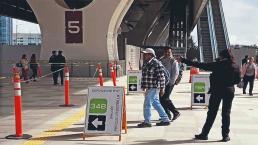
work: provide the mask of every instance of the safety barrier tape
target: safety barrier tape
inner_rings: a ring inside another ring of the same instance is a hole
[[[0,80],[7,78],[5,77],[0,77]]]
[[[37,64],[39,68],[40,67],[49,67],[55,65],[53,66],[63,65],[71,67],[75,67],[86,66],[90,67],[95,66],[98,64],[96,63],[28,63],[28,68],[30,65],[31,64]],[[21,66],[17,66],[17,64],[20,62],[16,63],[13,63],[13,62],[11,63],[0,63],[1,65],[5,64],[9,64],[11,67],[15,66],[19,68],[21,68]],[[118,68],[116,69],[120,69],[121,67],[121,66],[119,63],[117,66]],[[103,63],[101,64],[105,66],[109,64],[110,63]],[[108,68],[109,70],[109,67]]]
[[[96,69],[92,78],[95,78],[97,71],[97,69]]]
[[[39,80],[46,77],[51,75],[64,69],[65,68],[60,68],[62,69],[59,69],[50,73],[47,74],[35,79],[30,79],[21,81],[21,83],[23,83],[26,82],[24,83],[36,80]]]
[[[65,68],[60,68],[62,69],[59,69],[55,71],[42,76],[34,79],[22,80],[21,83],[27,83],[35,80],[39,80],[48,76],[52,75],[52,74],[62,70]],[[13,81],[9,83],[5,83],[5,85],[9,85],[13,84]],[[4,78],[6,78],[5,76]],[[11,78],[12,78],[12,77],[11,76]]]
[[[47,77],[51,75],[64,69],[65,68],[62,68],[57,70],[53,72],[51,72],[49,73],[40,77],[33,79],[32,78],[27,80],[22,80],[21,83],[26,83],[31,82],[35,80],[39,80],[43,78]],[[95,78],[97,73],[97,69],[96,68],[92,78]],[[67,63],[51,63],[54,64],[66,64],[67,66]],[[0,77],[0,80],[3,79],[7,78],[5,77]],[[7,83],[7,85],[13,84],[11,83]],[[15,66],[14,63],[13,66]],[[123,71],[122,68],[121,71]],[[96,65],[91,65],[94,66]]]
[[[69,61],[69,60],[65,62],[67,63],[49,63],[48,61],[44,61],[40,60],[36,62],[39,64],[99,64],[97,63],[102,64],[108,64],[111,62],[107,61]],[[19,59],[18,61],[9,60],[11,61],[7,60],[6,61],[4,60],[0,60],[0,64],[14,64],[19,63]],[[116,64],[118,65],[124,63],[124,61],[121,61]]]
[[[62,69],[59,69],[55,71],[44,75],[40,77],[34,79],[22,80],[21,83],[26,83],[31,82],[35,80],[39,80],[49,76],[64,69],[65,68],[60,68]],[[92,78],[95,78],[97,71],[97,69],[96,69]],[[4,84],[9,85],[14,84],[12,82],[10,83],[6,83]],[[5,78],[7,77],[3,77],[3,79]]]

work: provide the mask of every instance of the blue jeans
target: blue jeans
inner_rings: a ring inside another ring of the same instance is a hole
[[[169,119],[164,109],[160,103],[159,98],[158,100],[159,93],[159,89],[154,88],[152,89],[148,89],[145,94],[144,107],[143,105],[144,113],[144,122],[146,123],[150,123],[151,117],[151,105],[153,105],[154,109],[158,111],[159,116],[161,117],[162,121],[167,122],[169,122]]]

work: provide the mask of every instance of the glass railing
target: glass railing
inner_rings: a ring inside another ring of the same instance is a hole
[[[221,15],[222,22],[224,33],[225,38],[227,47],[228,49],[230,47],[230,43],[228,35],[226,23],[224,15],[223,8],[221,0],[218,0],[219,4],[220,11]]]
[[[218,48],[216,36],[215,31],[214,21],[212,9],[211,1],[209,0],[207,7],[207,13],[209,28],[210,34],[211,46],[212,50],[213,60],[218,57]]]

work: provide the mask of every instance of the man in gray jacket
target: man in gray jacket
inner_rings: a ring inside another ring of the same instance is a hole
[[[163,96],[160,96],[160,100],[161,104],[166,112],[169,118],[173,121],[177,119],[180,115],[179,111],[176,109],[173,103],[170,98],[170,95],[172,91],[175,84],[175,82],[179,74],[179,68],[178,63],[174,58],[172,54],[172,50],[168,47],[169,48],[165,48],[164,53],[164,54],[160,59],[160,60],[167,70],[169,71],[170,75],[170,80],[168,84],[167,84],[165,88],[165,92]],[[171,117],[170,110],[173,114],[173,118]]]

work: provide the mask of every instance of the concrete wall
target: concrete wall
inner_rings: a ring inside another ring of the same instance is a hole
[[[74,11],[65,8],[61,6],[54,0],[27,0],[37,18],[42,34],[42,40],[41,59],[46,59],[49,57],[49,53],[53,50],[59,49],[65,52],[68,59],[74,59],[103,60],[111,60],[118,59],[117,40],[117,31],[126,12],[130,6],[133,0],[95,0],[89,5],[81,9],[77,9],[76,11],[82,11],[82,21],[83,43],[65,43],[65,32],[66,28],[65,23],[65,11]]]
[[[1,68],[0,70],[0,74],[5,76],[9,76],[11,75],[12,65],[16,64],[20,60],[22,55],[25,54],[27,55],[28,59],[30,58],[33,53],[35,53],[37,58],[39,57],[40,53],[40,47],[42,46],[36,45],[20,46],[0,45],[0,64]]]
[[[245,47],[244,48],[240,48],[232,49],[232,52],[235,58],[237,63],[241,66],[242,60],[245,56],[246,55],[250,56],[248,57],[253,57],[255,58],[257,54],[257,53],[256,49]]]
[[[37,58],[40,56],[40,46],[14,46],[0,45],[0,77],[3,76],[8,77],[12,75],[12,66],[16,64],[16,63],[20,61],[22,55],[24,54],[28,55],[27,56],[29,60],[31,56],[31,54],[35,53]],[[109,61],[97,61],[84,59],[78,60],[80,59],[67,59],[67,65],[69,66],[70,72],[70,76],[73,77],[93,77],[93,76],[97,77],[98,73],[96,73],[96,66],[99,62],[100,63],[103,70],[103,76],[105,77],[109,77],[110,75],[109,65]],[[42,73],[42,75],[46,75],[52,72],[50,70],[50,64],[49,66],[48,60],[51,54],[51,52],[50,52],[48,57],[44,60],[40,60],[39,63],[41,67]],[[125,74],[125,60],[121,60],[117,63],[122,67],[119,67],[118,74],[121,75]],[[68,55],[67,53],[63,53],[64,56]]]

